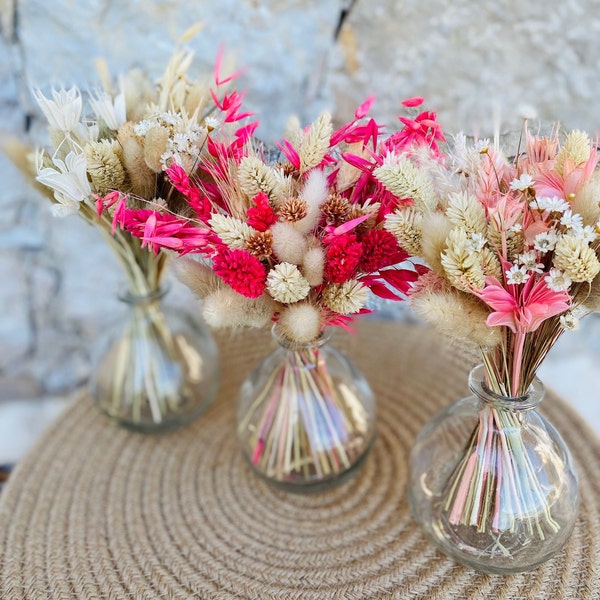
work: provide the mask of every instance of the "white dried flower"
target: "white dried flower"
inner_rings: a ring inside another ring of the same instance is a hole
[[[511,268],[505,271],[506,279],[508,284],[517,285],[524,283],[530,278],[530,274],[529,274],[524,266],[513,265]]]
[[[49,123],[49,128],[61,131],[65,133],[71,132],[76,129],[80,121],[82,110],[82,99],[78,88],[74,86],[68,90],[52,90],[52,100],[44,96],[39,89],[34,91],[37,102]]]
[[[539,274],[543,272],[544,267],[543,263],[538,263],[537,258],[536,251],[531,250],[521,254],[517,258],[518,262],[529,272],[537,273]]]
[[[284,262],[277,265],[268,272],[266,283],[269,294],[277,301],[286,304],[297,302],[306,298],[310,290],[310,285],[304,277],[296,265]]]
[[[545,278],[546,283],[548,288],[555,292],[566,291],[571,287],[572,281],[567,275],[560,270],[556,268],[551,268],[548,274]]]
[[[475,252],[479,252],[487,245],[487,240],[482,233],[470,233],[467,238],[467,247],[470,251]]]
[[[518,191],[524,191],[533,186],[534,183],[532,177],[528,174],[524,173],[518,178],[513,179],[510,184],[510,189]]]
[[[583,220],[581,215],[572,212],[571,208],[565,210],[559,222],[569,230],[576,234],[583,232]]]
[[[554,250],[556,244],[558,240],[558,235],[553,231],[551,230],[546,232],[542,232],[536,235],[534,239],[534,249],[535,249],[544,254],[550,251]]]
[[[561,198],[556,196],[552,197],[547,197],[541,196],[530,202],[530,207],[542,211],[554,212],[559,213],[563,213],[570,208],[570,204]]]
[[[562,327],[566,330],[577,330],[579,326],[579,319],[570,311],[569,311],[559,317],[559,321]]]
[[[363,284],[356,280],[349,280],[339,284],[329,283],[322,292],[325,304],[333,311],[342,314],[351,314],[359,312],[365,305],[369,296],[369,289]]]
[[[213,214],[209,222],[212,229],[229,248],[234,249],[241,249],[245,248],[247,241],[256,233],[255,229],[251,227],[246,223],[236,218],[218,214]]]
[[[76,213],[80,207],[80,203],[90,196],[91,188],[87,178],[87,162],[84,154],[77,154],[72,151],[67,154],[64,162],[58,158],[53,159],[54,168],[49,167],[39,168],[36,180],[54,191],[54,197],[59,204],[51,206],[55,216],[66,216]]]
[[[102,120],[110,130],[117,131],[122,124],[126,122],[126,112],[125,95],[122,91],[113,98],[109,93],[99,91],[89,97],[90,104],[98,120]]]

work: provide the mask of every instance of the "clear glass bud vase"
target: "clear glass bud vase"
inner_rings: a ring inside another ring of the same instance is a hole
[[[375,438],[375,402],[371,389],[364,377],[343,353],[329,345],[329,335],[325,334],[313,342],[302,344],[292,342],[281,336],[275,326],[271,333],[280,346],[259,363],[244,381],[240,392],[237,417],[237,434],[240,447],[255,472],[273,484],[291,491],[319,491],[342,481],[355,470],[367,454]]]
[[[175,310],[163,302],[170,288],[163,287],[147,295],[133,295],[130,291],[118,298],[126,305],[127,313],[124,319],[101,340],[96,349],[95,367],[91,382],[92,394],[99,409],[122,426],[144,432],[157,432],[169,430],[188,423],[203,413],[212,402],[218,387],[218,351],[210,330],[201,320],[179,308]]]
[[[523,397],[505,397],[492,392],[486,384],[485,369],[481,364],[470,372],[469,385],[472,395],[460,400],[441,412],[420,432],[412,449],[410,459],[409,499],[415,519],[440,550],[462,563],[481,571],[496,573],[511,573],[529,570],[546,561],[561,549],[572,532],[578,510],[578,484],[570,453],[559,434],[537,409],[544,395],[543,384],[536,378]]]

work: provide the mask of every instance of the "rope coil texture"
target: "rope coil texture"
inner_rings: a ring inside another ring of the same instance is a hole
[[[578,468],[581,486],[581,511],[573,534],[563,552],[534,571],[510,576],[482,575],[454,563],[434,550],[412,520],[405,493],[408,452],[418,431],[441,407],[467,394],[467,373],[477,357],[449,346],[424,325],[368,320],[360,323],[354,336],[336,332],[332,343],[350,355],[372,385],[378,401],[378,438],[357,476],[327,492],[305,495],[288,493],[269,486],[252,473],[236,447],[234,428],[237,391],[247,372],[273,348],[269,332],[253,330],[219,336],[222,370],[221,391],[210,411],[188,426],[168,434],[147,436],[120,429],[97,412],[84,392],[50,427],[14,471],[0,497],[0,599],[5,600],[125,600],[254,599],[258,600],[385,599],[559,599],[600,600],[600,441],[569,406],[549,391],[542,408],[569,444]]]

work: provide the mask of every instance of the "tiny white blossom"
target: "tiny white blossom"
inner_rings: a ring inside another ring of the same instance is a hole
[[[528,174],[523,173],[518,179],[513,179],[510,184],[510,189],[515,190],[524,191],[530,187],[532,187],[534,183],[532,177]]]
[[[536,235],[534,239],[534,248],[540,252],[545,253],[553,250],[558,240],[556,232],[552,231],[542,232]]]
[[[598,238],[598,234],[594,227],[588,225],[582,229],[581,236],[584,241],[589,244],[593,242]]]
[[[487,242],[485,237],[480,233],[472,233],[467,241],[467,249],[471,252],[477,252],[481,251]]]
[[[509,231],[513,232],[518,233],[522,231],[522,224],[518,222],[517,222],[509,228]]]
[[[213,129],[217,129],[221,126],[221,122],[218,118],[210,116],[209,116],[204,119],[204,124],[206,128]]]
[[[486,153],[490,146],[490,140],[488,139],[483,139],[476,142],[475,141],[474,148],[475,150],[480,153]]]
[[[505,273],[507,279],[507,283],[512,284],[521,284],[526,282],[530,277],[530,275],[523,266],[513,265],[510,269],[506,270]]]
[[[537,262],[537,256],[534,250],[529,251],[519,255],[517,260],[527,271],[535,273],[542,273],[544,268],[543,264]]]
[[[572,280],[564,273],[560,270],[556,268],[551,268],[548,275],[544,278],[549,289],[556,292],[564,291],[568,290],[572,283]]]
[[[579,326],[579,319],[571,312],[567,312],[559,317],[559,321],[562,326],[565,330],[577,330]]]
[[[573,213],[571,209],[566,209],[561,218],[560,223],[577,234],[583,232],[583,220],[581,215],[577,213]]]
[[[530,203],[530,206],[535,209],[536,208],[541,211],[545,211],[563,213],[568,210],[570,205],[565,200],[561,198],[556,196],[552,197],[546,197],[542,196],[537,198]]]

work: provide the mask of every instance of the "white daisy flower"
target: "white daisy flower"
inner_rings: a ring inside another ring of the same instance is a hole
[[[552,231],[543,232],[536,235],[534,239],[534,249],[535,249],[542,253],[546,253],[550,251],[554,250],[556,244],[558,240],[557,232]]]
[[[520,264],[529,272],[538,273],[542,273],[544,268],[543,264],[537,262],[537,256],[534,250],[529,251],[519,255],[517,259]]]
[[[474,143],[474,149],[479,153],[483,153],[487,152],[490,146],[490,140],[488,139],[482,139]]]
[[[581,215],[577,213],[573,213],[570,208],[565,210],[561,218],[560,223],[577,234],[583,232],[583,219]]]
[[[524,191],[530,187],[532,187],[534,183],[532,177],[528,174],[523,174],[517,179],[513,179],[510,184],[510,189],[520,191]]]
[[[536,208],[542,211],[547,211],[552,212],[563,213],[568,210],[569,210],[570,206],[568,202],[561,198],[556,196],[552,197],[546,197],[542,196],[542,197],[537,198],[530,203],[530,206],[535,209]]]
[[[544,278],[549,289],[556,292],[567,291],[571,285],[572,281],[565,273],[560,270],[556,268],[551,268],[548,275]]]
[[[505,273],[507,279],[507,283],[515,285],[521,284],[526,282],[530,277],[530,275],[527,271],[524,266],[514,265],[509,269],[505,271]]]
[[[472,233],[467,241],[467,249],[471,252],[477,252],[481,251],[487,242],[485,237],[480,233]]]
[[[581,234],[582,239],[587,243],[590,244],[595,241],[598,237],[598,233],[594,227],[588,225],[588,226],[583,227]]]

